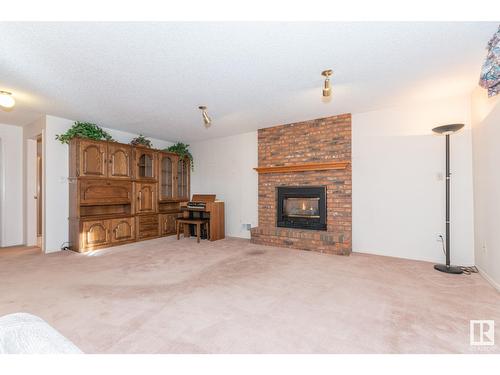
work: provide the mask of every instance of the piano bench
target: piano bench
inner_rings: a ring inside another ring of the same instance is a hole
[[[200,240],[202,226],[206,226],[207,233],[209,239],[210,237],[209,219],[195,219],[177,218],[176,221],[176,226],[177,240],[181,239],[180,238],[180,234],[181,226],[183,230],[184,228],[184,224],[192,225],[196,225],[196,229],[197,241],[199,244]]]

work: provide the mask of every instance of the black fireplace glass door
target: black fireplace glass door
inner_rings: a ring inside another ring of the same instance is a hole
[[[282,227],[303,229],[316,230],[326,230],[326,186],[284,186],[282,187],[277,187],[277,226]]]
[[[311,198],[304,198],[288,197],[284,199],[283,206],[283,212],[285,217],[291,217],[314,218],[320,218],[319,207],[319,197]]]

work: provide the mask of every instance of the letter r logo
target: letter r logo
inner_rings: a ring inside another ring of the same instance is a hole
[[[493,346],[495,341],[494,327],[494,320],[470,320],[470,345],[475,346]]]

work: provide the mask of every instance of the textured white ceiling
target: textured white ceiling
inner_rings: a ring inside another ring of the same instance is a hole
[[[164,139],[190,141],[234,134],[274,125],[347,112],[357,113],[407,102],[468,93],[476,86],[487,43],[498,23],[360,23],[0,23],[0,89],[13,91],[18,104],[11,112],[0,111],[0,122],[23,125],[44,114],[97,123],[104,126]],[[329,102],[323,101],[321,95],[322,78],[320,72],[328,67],[334,70],[333,82],[334,94]],[[207,106],[214,123],[210,129],[204,129],[198,107],[201,103]]]

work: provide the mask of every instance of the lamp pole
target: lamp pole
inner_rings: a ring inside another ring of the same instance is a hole
[[[451,265],[451,256],[450,233],[450,182],[451,178],[450,167],[450,135],[463,128],[464,124],[450,124],[437,127],[432,129],[434,133],[445,135],[445,140],[446,148],[445,152],[446,168],[446,180],[445,184],[446,198],[446,216],[445,220],[446,230],[445,248],[446,264],[439,264],[433,265],[435,269],[442,272],[456,274],[464,273],[461,267]]]

